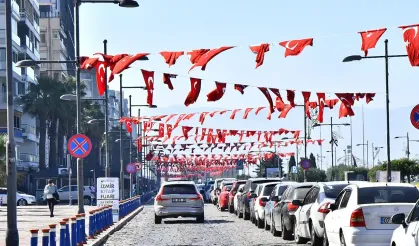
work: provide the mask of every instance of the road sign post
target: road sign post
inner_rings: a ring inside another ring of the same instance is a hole
[[[68,150],[70,154],[71,155],[76,158],[83,158],[87,157],[90,153],[92,148],[92,144],[89,138],[86,136],[82,134],[76,134],[71,137],[68,142]]]
[[[417,129],[419,129],[419,104],[415,106],[412,110],[410,115],[410,119],[413,126]]]
[[[137,170],[137,165],[134,163],[130,163],[126,166],[126,170],[130,175],[130,186],[129,190],[130,192],[129,197],[131,198],[133,194],[133,174],[135,174],[136,173],[138,169]]]

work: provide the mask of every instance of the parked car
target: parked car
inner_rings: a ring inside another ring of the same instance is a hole
[[[239,211],[242,215],[245,220],[249,220],[250,218],[250,209],[249,205],[251,198],[252,200],[251,195],[255,190],[258,184],[271,182],[275,182],[281,180],[278,178],[251,178],[246,181],[243,192],[241,195],[238,199],[238,207]]]
[[[16,198],[17,206],[25,206],[29,205],[36,204],[36,200],[35,196],[27,194],[23,192],[17,191]],[[0,204],[6,205],[7,203],[7,188],[3,187],[0,187]]]
[[[228,209],[228,199],[231,188],[233,184],[228,183],[224,185],[220,194],[218,197],[218,209],[222,211],[223,211],[226,209]]]
[[[72,185],[70,186],[64,186],[58,189],[57,191],[59,195],[60,201],[61,202],[69,201],[71,197],[71,201],[77,202],[78,198],[77,187],[77,185]],[[93,200],[96,198],[95,193],[91,186],[84,186],[83,195],[83,196],[84,205],[91,205]]]
[[[274,236],[278,236],[282,234],[284,240],[293,240],[293,235],[295,220],[295,212],[299,206],[292,203],[294,201],[298,200],[302,202],[307,193],[315,183],[305,182],[307,183],[290,183],[286,190],[283,194],[281,198],[275,206],[272,212],[272,220],[271,231]]]
[[[255,223],[258,228],[263,228],[265,224],[265,211],[264,209],[266,204],[269,200],[269,198],[274,188],[279,182],[272,182],[270,183],[266,183],[260,184],[258,185],[259,189],[259,191],[256,196],[256,192],[251,196],[255,198],[254,206],[253,204],[254,217]]]
[[[328,206],[330,203],[334,203],[336,198],[345,187],[350,184],[355,184],[363,181],[346,182],[348,181],[333,181],[331,182],[321,182],[314,185],[307,194],[302,203],[295,213],[296,221],[294,228],[295,233],[294,237],[296,241],[300,241],[300,238],[310,239],[312,246],[322,245],[324,234],[324,219],[329,211]]]
[[[205,202],[206,202],[210,203],[211,201],[211,192],[213,191],[214,187],[213,185],[209,185],[205,193],[205,197],[204,198]]]
[[[338,244],[345,245],[390,245],[391,239],[393,232],[399,225],[392,223],[392,216],[396,213],[401,213],[408,214],[419,198],[419,190],[414,186],[409,184],[399,183],[366,183],[361,183],[348,185],[337,197],[335,203],[331,203],[329,206],[330,211],[325,219],[325,234],[324,239],[326,244],[334,245]]]
[[[228,204],[228,208],[230,213],[234,213],[235,211],[235,198],[240,185],[243,184],[243,186],[246,182],[246,180],[237,180],[239,181],[234,181],[234,182],[229,194]]]
[[[215,205],[217,205],[218,200],[217,202],[218,196],[217,191],[219,192],[221,191],[220,186],[221,186],[221,182],[225,180],[231,180],[233,181],[237,179],[233,178],[219,178],[214,180],[214,187],[210,194],[210,198],[212,203]]]
[[[234,197],[234,212],[240,219],[241,217],[241,216],[239,212],[238,205],[238,198],[241,197],[242,194],[244,189],[245,184],[241,184],[238,189],[236,195]]]
[[[391,246],[415,246],[419,244],[419,240],[418,236],[419,230],[419,199],[415,205],[407,216],[403,213],[400,213],[393,215],[391,220],[393,224],[400,225],[394,231],[391,240]]]
[[[272,212],[274,207],[278,202],[281,198],[284,192],[287,188],[289,183],[295,183],[293,182],[281,182],[276,185],[271,193],[269,197],[269,201],[266,204],[264,208],[265,219],[264,228],[266,230],[270,230],[270,227],[272,223]]]

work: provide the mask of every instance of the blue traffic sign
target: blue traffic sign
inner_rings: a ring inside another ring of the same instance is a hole
[[[298,173],[298,170],[296,166],[292,166],[291,173],[294,173],[292,174]]]
[[[73,157],[78,158],[84,158],[90,154],[92,148],[92,144],[89,138],[86,136],[82,134],[76,134],[70,138],[67,145],[68,149],[68,151]]]
[[[415,128],[419,129],[419,105],[417,105],[412,109],[411,113],[410,118],[412,124]]]
[[[301,167],[305,170],[309,169],[311,166],[311,162],[307,159],[305,159],[300,162]]]
[[[133,174],[137,172],[137,167],[135,163],[129,163],[128,165],[127,163],[126,170],[129,174]]]

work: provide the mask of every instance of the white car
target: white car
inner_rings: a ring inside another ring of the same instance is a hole
[[[324,245],[354,245],[367,246],[390,245],[392,233],[396,229],[398,225],[392,223],[391,218],[395,213],[403,213],[407,214],[415,204],[419,197],[419,190],[414,186],[409,184],[397,183],[373,183],[362,182],[349,185],[337,196],[335,203],[331,203],[329,206],[330,211],[324,220],[325,224]]]
[[[238,198],[243,192],[243,191],[245,184],[241,184],[238,188],[238,189],[234,197],[234,212],[237,216],[239,215],[238,210]]]
[[[35,196],[23,193],[24,192],[17,191],[16,196],[17,205],[20,206],[24,206],[31,205],[36,203],[36,200]],[[0,204],[6,205],[7,203],[7,188],[1,187],[0,188]]]
[[[257,228],[263,228],[265,224],[265,213],[264,209],[266,204],[269,200],[269,198],[275,186],[282,182],[271,182],[269,183],[263,183],[258,185],[259,187],[259,191],[257,194],[255,193],[252,194],[252,197],[256,199],[254,203],[254,207],[253,209]]]
[[[328,206],[330,203],[334,203],[336,198],[343,189],[350,184],[355,184],[359,182],[335,181],[330,182],[320,182],[314,185],[309,191],[300,206],[295,213],[296,218],[294,228],[294,237],[296,242],[300,242],[310,239],[313,246],[322,245],[324,230],[324,219],[329,212]]]
[[[419,245],[419,200],[410,212],[407,217],[404,213],[400,213],[393,215],[392,219],[392,223],[401,225],[396,229],[394,230],[391,241],[391,246],[415,246]]]

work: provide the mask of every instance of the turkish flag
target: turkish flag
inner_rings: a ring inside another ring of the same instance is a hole
[[[368,54],[368,49],[375,48],[376,45],[378,41],[387,29],[386,28],[382,28],[384,29],[372,30],[359,32],[361,36],[362,41],[361,50],[365,52],[365,56],[369,55]]]
[[[196,67],[201,67],[201,70],[204,71],[206,66],[209,61],[222,52],[232,48],[235,46],[225,46],[219,48],[213,49],[207,52],[199,58],[199,60],[191,67],[189,71]]]
[[[235,84],[234,87],[234,89],[238,91],[243,95],[244,93],[244,89],[248,87],[248,85]]]
[[[174,89],[173,85],[171,81],[171,78],[176,78],[177,76],[178,75],[174,74],[163,73],[163,83],[167,85],[170,90],[173,90]]]
[[[326,97],[325,93],[318,92],[317,94],[318,100],[319,109],[317,119],[319,123],[322,123],[323,121],[324,110],[325,102],[326,99],[324,98]]]
[[[154,82],[154,71],[149,71],[142,69],[141,69],[144,79],[148,94],[147,95],[147,102],[151,107],[153,104],[153,100]]]
[[[164,136],[164,128],[165,128],[163,123],[160,123],[159,125],[159,129],[158,134],[159,138],[165,137]]]
[[[410,62],[412,66],[419,66],[419,32],[419,24],[414,24],[416,25],[402,26],[398,27],[403,29],[403,37],[406,44],[406,48],[409,59]]]
[[[311,45],[309,46],[313,46],[313,38],[307,38],[309,39],[294,40],[288,41],[284,41],[279,43],[280,45],[286,48],[285,53],[285,57],[290,56],[296,56],[300,54],[306,46]]]
[[[90,57],[86,58],[80,59],[80,63],[81,63],[80,69],[85,70],[90,70],[94,67],[95,67],[97,62],[99,61],[99,57]]]
[[[183,135],[187,141],[188,138],[188,135],[189,131],[194,127],[186,126],[182,126],[182,131]]]
[[[270,114],[274,112],[274,110],[273,101],[271,96],[268,90],[266,89],[268,88],[262,87],[258,87],[258,88],[265,96],[269,103],[270,109]]]
[[[138,54],[127,56],[125,56],[117,62],[116,62],[114,67],[110,69],[112,70],[111,75],[112,75],[118,74],[122,72],[126,69],[129,68],[130,65],[136,61],[141,59],[142,58],[143,58],[150,54],[148,53],[138,53]],[[110,83],[113,79],[113,75],[112,78],[108,79]]]
[[[96,66],[96,82],[99,95],[102,96],[104,93],[106,89],[107,84],[106,83],[105,72],[106,66],[104,62],[98,61],[95,66]]]
[[[125,120],[125,123],[126,129],[128,133],[132,133],[132,123],[130,119],[126,119],[128,120]]]
[[[167,124],[166,127],[167,137],[170,138],[171,136],[172,131],[173,129],[171,124]]]
[[[226,83],[216,82],[215,81],[216,87],[216,88],[207,94],[207,101],[210,102],[212,101],[213,102],[220,100],[223,96],[225,92],[226,87]]]
[[[290,103],[291,107],[295,107],[294,98],[295,100],[295,92],[292,90],[286,90],[287,94],[287,99]]]
[[[190,80],[191,84],[191,89],[187,96],[184,103],[186,107],[196,102],[199,96],[201,88],[201,79],[197,78],[192,78],[191,76]]]
[[[209,51],[211,50],[209,49],[200,49],[198,50],[193,50],[189,52],[187,52],[187,56],[188,55],[191,62],[193,64],[197,63],[202,56]]]
[[[256,68],[257,68],[262,65],[263,65],[264,59],[264,54],[270,50],[269,48],[270,44],[266,43],[265,43],[263,44],[262,44],[254,46],[250,46],[250,50],[254,53],[257,54],[256,59]]]
[[[163,51],[159,53],[164,57],[166,63],[170,66],[175,64],[177,60],[180,56],[184,55],[184,53],[183,51],[177,52]]]

